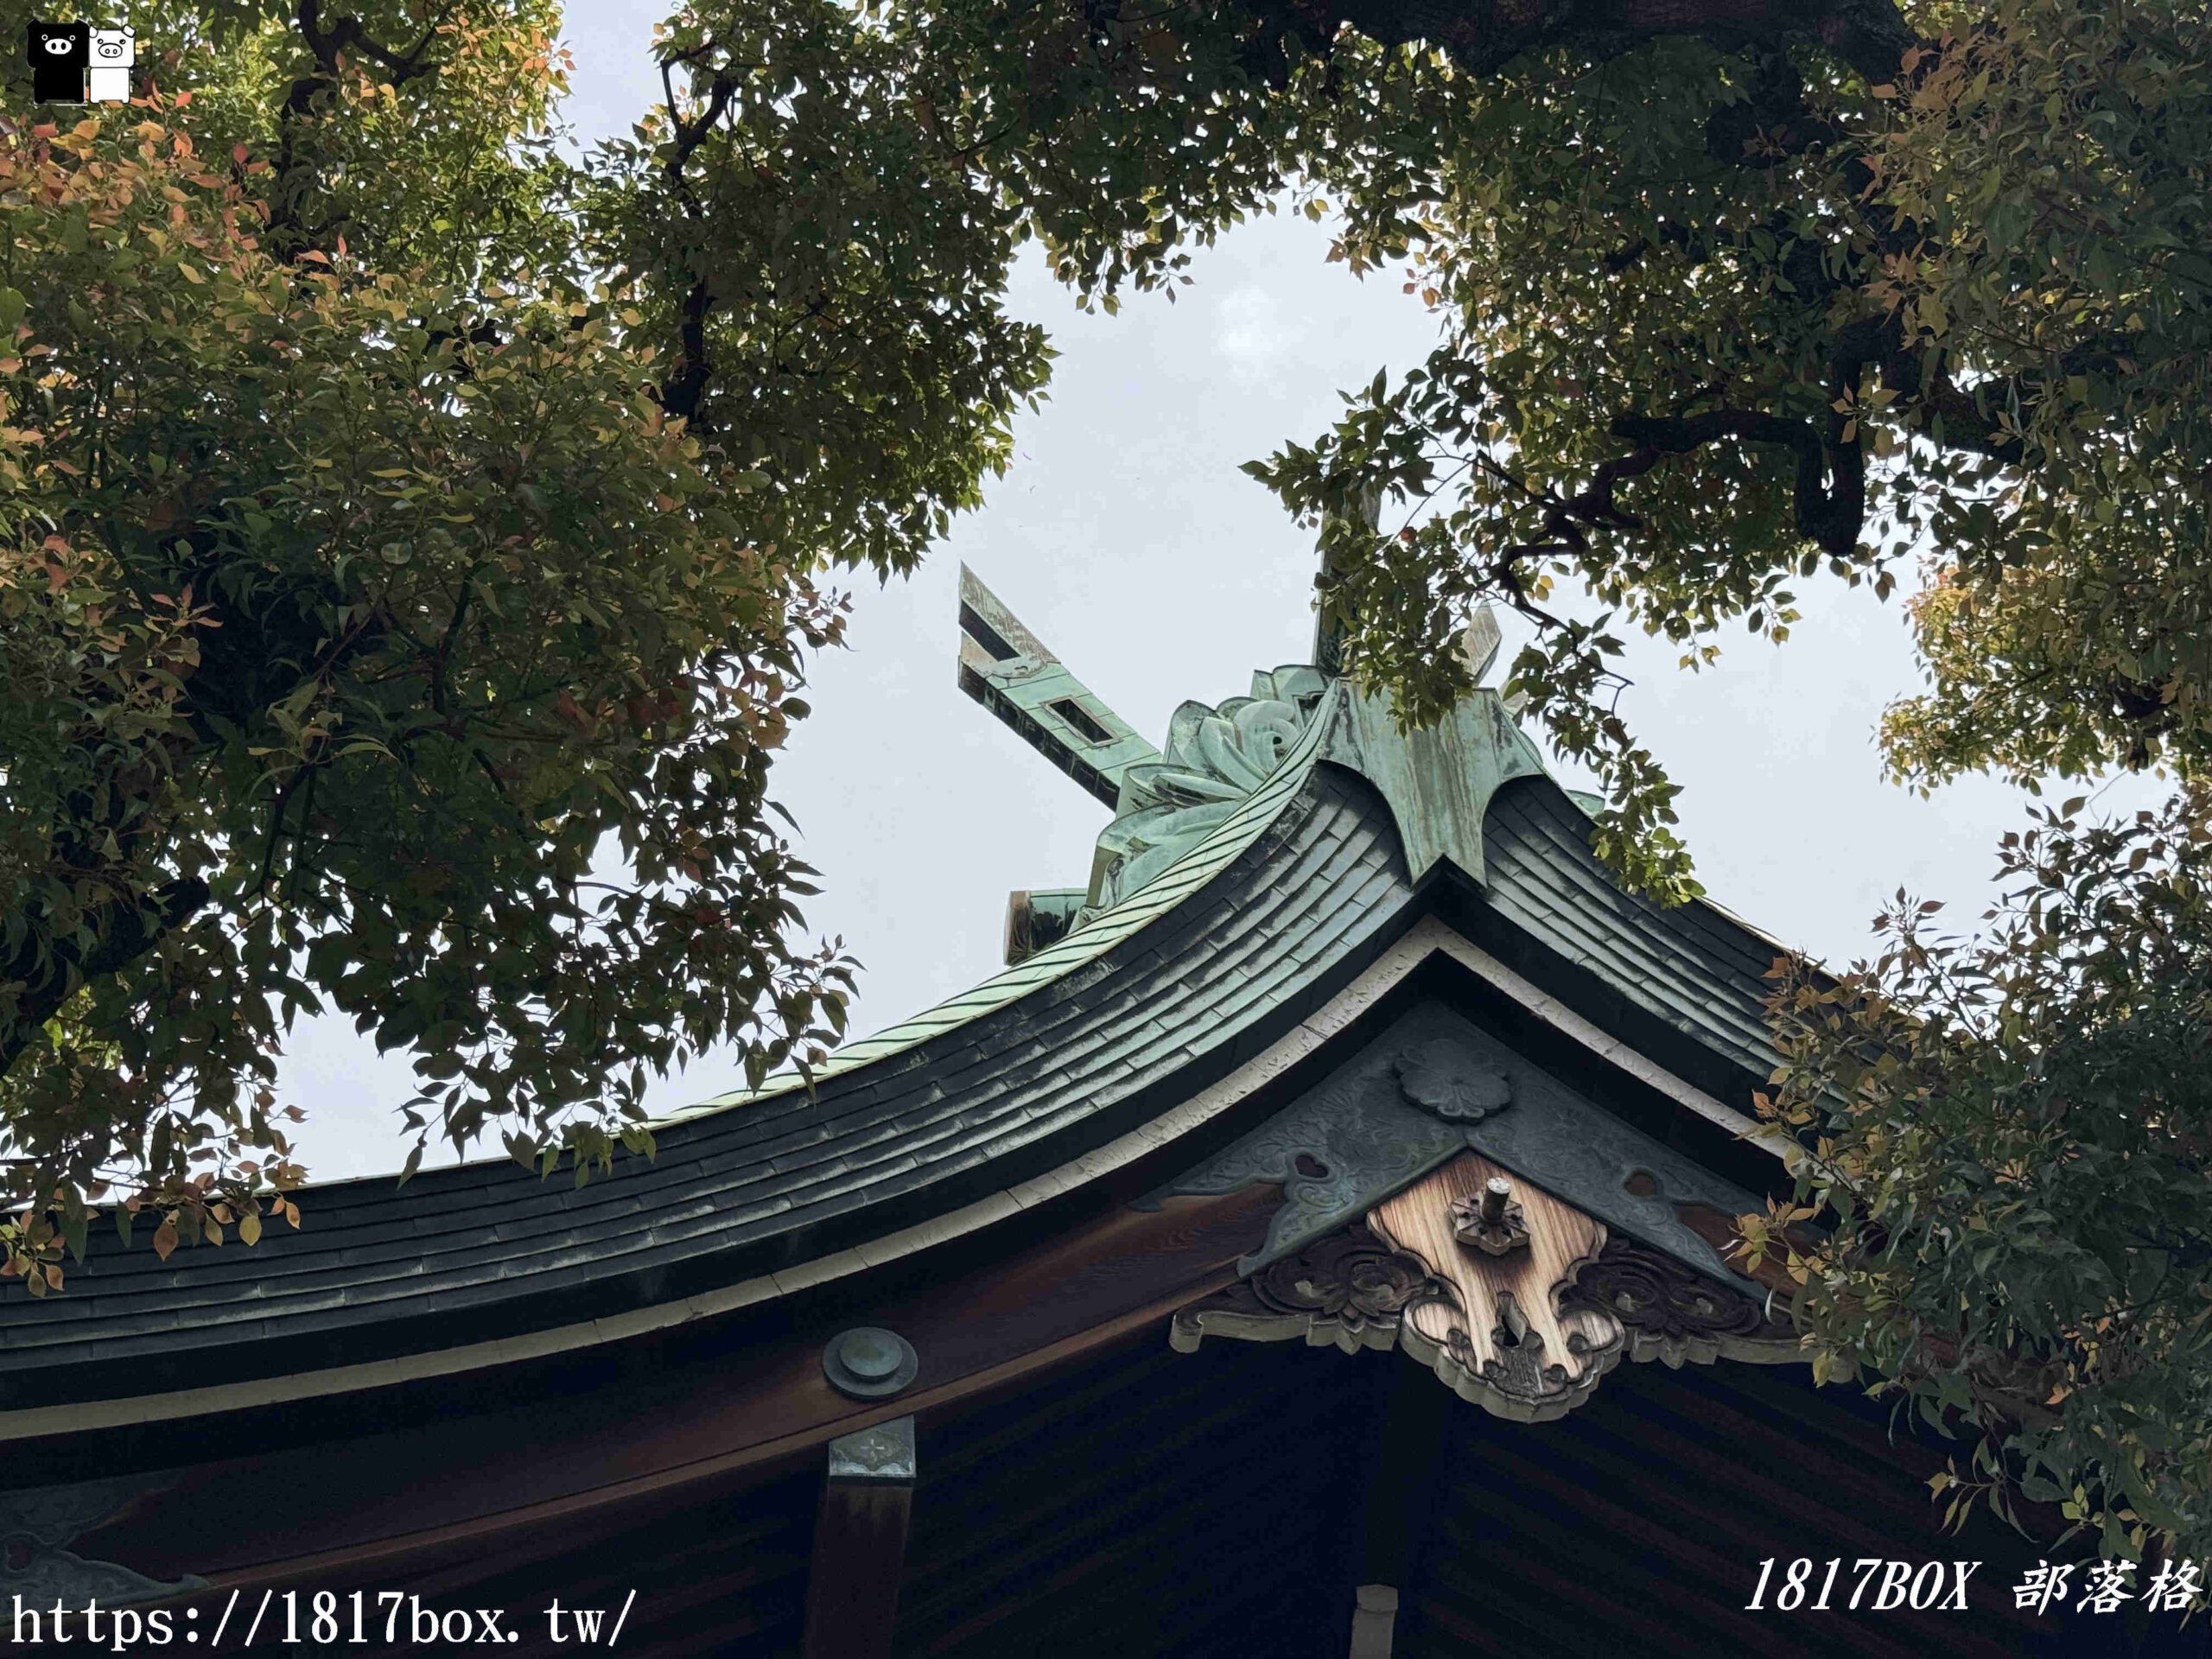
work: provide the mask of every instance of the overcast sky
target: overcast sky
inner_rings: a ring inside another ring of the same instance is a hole
[[[809,928],[842,938],[865,964],[853,1028],[864,1034],[968,987],[997,969],[1007,891],[1081,885],[1106,811],[955,688],[957,581],[963,560],[1107,702],[1155,743],[1177,703],[1243,695],[1252,670],[1308,659],[1313,544],[1238,464],[1325,429],[1340,410],[1338,390],[1416,365],[1432,344],[1435,321],[1383,276],[1362,283],[1325,262],[1327,230],[1286,214],[1244,226],[1198,257],[1178,302],[1135,298],[1115,318],[1082,315],[1033,260],[1018,273],[1012,308],[1048,327],[1061,354],[1044,412],[1017,421],[1017,463],[912,580],[858,588],[849,647],[817,664],[808,719],[776,767],[775,792],[804,828],[803,854],[823,875]],[[2020,822],[2022,798],[1986,779],[1951,785],[1926,801],[1883,782],[1872,735],[1882,707],[1918,684],[1900,607],[1827,580],[1798,585],[1805,620],[1778,650],[1738,634],[1713,670],[1685,675],[1663,645],[1637,641],[1625,715],[1681,785],[1681,826],[1713,898],[1774,935],[1840,965],[1863,952],[1878,904],[1901,885],[1971,919],[1988,896],[1998,837]],[[283,1096],[306,1108],[303,1155],[321,1179],[396,1169],[404,1154],[393,1110],[411,1090],[404,1057],[379,1057],[343,1022],[321,1020],[297,1028],[282,1073]],[[660,8],[586,3],[571,8],[567,36],[578,64],[569,115],[585,141],[626,130],[658,93],[649,37]],[[734,1066],[709,1061],[659,1085],[652,1104],[668,1110],[737,1087]],[[2104,796],[2107,806],[2151,793],[2133,779]]]

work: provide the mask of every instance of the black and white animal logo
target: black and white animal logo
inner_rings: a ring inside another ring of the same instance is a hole
[[[135,30],[128,23],[118,29],[92,29],[88,98],[93,103],[127,103],[130,99],[130,81],[136,54]]]
[[[28,54],[33,70],[33,99],[41,103],[82,103],[86,101],[86,78],[91,61],[91,29],[86,22],[60,23],[33,21],[28,28]]]

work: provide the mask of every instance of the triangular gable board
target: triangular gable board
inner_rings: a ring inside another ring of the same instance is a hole
[[[1299,1337],[1346,1350],[1399,1346],[1494,1415],[1545,1421],[1580,1404],[1618,1359],[1789,1361],[1803,1354],[1764,1288],[1736,1274],[1712,1242],[1763,1200],[1623,1122],[1443,1005],[1427,1001],[1396,1020],[1325,1082],[1256,1128],[1138,1202],[1154,1207],[1177,1195],[1230,1194],[1266,1182],[1282,1192],[1262,1246],[1239,1262],[1240,1284],[1179,1312],[1172,1338],[1186,1352],[1209,1332],[1262,1341]]]

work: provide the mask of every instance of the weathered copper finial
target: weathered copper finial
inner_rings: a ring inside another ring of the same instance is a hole
[[[1462,1197],[1452,1200],[1450,1210],[1453,1235],[1460,1243],[1472,1245],[1491,1255],[1503,1255],[1529,1243],[1522,1205],[1512,1198],[1512,1185],[1502,1176],[1491,1177],[1478,1198]]]

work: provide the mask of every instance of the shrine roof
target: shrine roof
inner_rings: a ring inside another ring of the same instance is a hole
[[[1399,733],[1386,704],[1306,667],[1255,675],[1251,696],[1180,708],[1161,750],[1140,743],[1002,612],[968,607],[1007,658],[963,650],[963,677],[1031,722],[1030,740],[1094,794],[1110,784],[1117,806],[1070,931],[968,992],[839,1052],[813,1075],[678,1113],[657,1127],[658,1149],[575,1187],[500,1161],[310,1188],[304,1230],[270,1232],[255,1249],[181,1249],[166,1260],[99,1238],[61,1298],[0,1300],[0,1434],[41,1432],[57,1397],[86,1421],[218,1408],[257,1379],[274,1400],[559,1351],[783,1297],[1007,1219],[1177,1138],[1230,1098],[1224,1081],[1326,1032],[1304,1027],[1398,943],[1446,912],[1567,1020],[1661,1060],[1653,1073],[1716,1122],[1730,1121],[1771,1065],[1758,1006],[1777,946],[1708,905],[1665,909],[1618,887],[1591,852],[1587,815],[1552,779],[1497,692],[1480,690],[1433,731]]]

